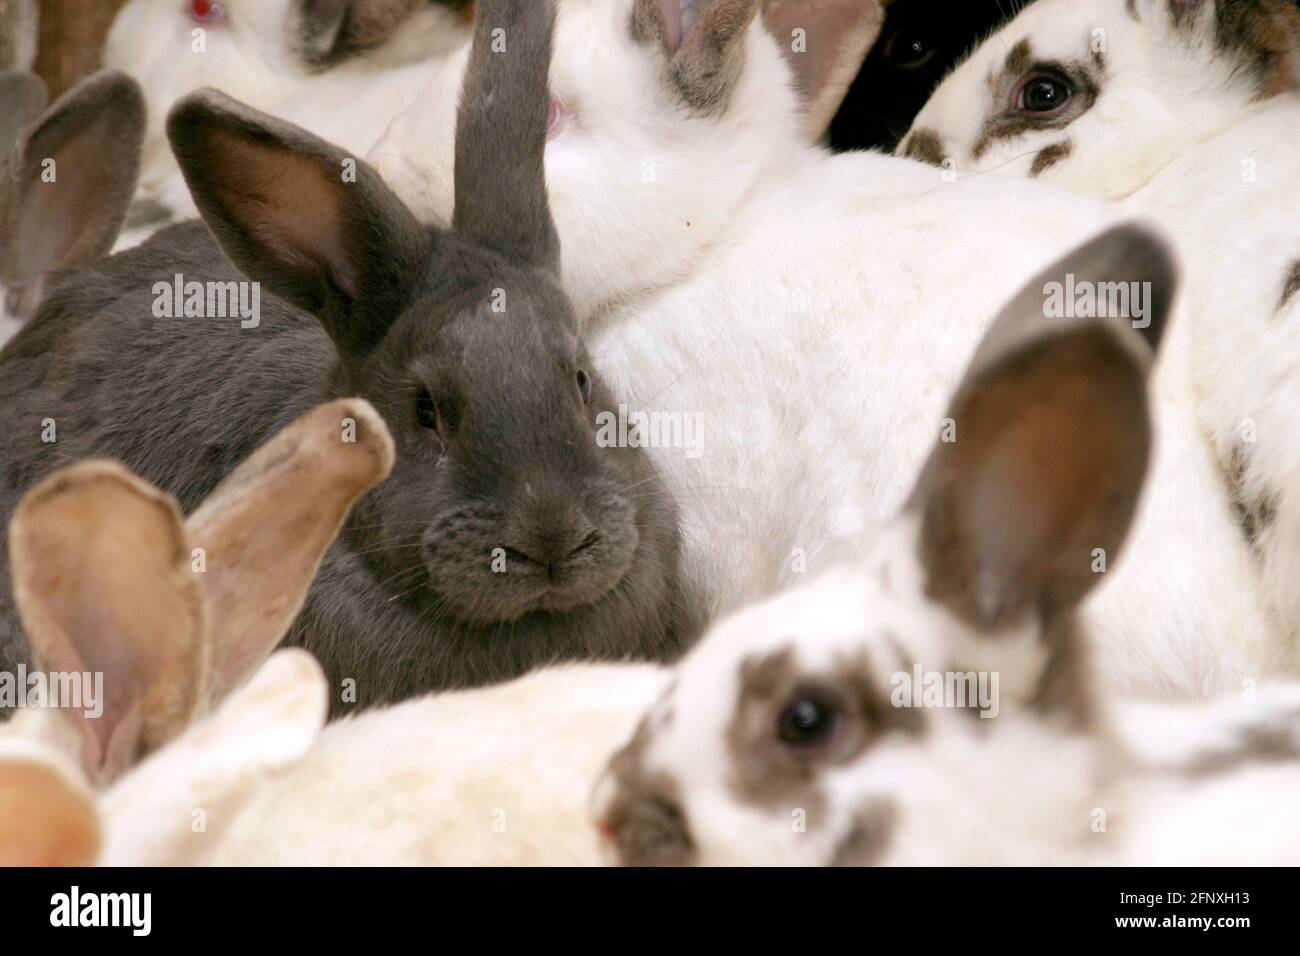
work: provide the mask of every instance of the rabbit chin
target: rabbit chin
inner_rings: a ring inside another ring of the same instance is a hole
[[[501,570],[483,569],[480,559],[453,565],[441,562],[430,568],[432,590],[455,615],[473,623],[490,624],[512,622],[533,613],[564,613],[595,604],[607,596],[624,581],[633,564],[635,548],[598,545],[549,569],[520,559],[502,558],[493,564]]]

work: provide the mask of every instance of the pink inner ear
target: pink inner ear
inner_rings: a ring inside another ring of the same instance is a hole
[[[665,24],[665,42],[669,51],[674,53],[681,47],[685,30],[689,25],[689,20],[693,18],[693,10],[683,11],[683,6],[693,7],[697,0],[659,0]]]

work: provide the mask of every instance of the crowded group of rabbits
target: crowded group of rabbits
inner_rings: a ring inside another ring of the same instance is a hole
[[[887,0],[128,0],[108,37],[103,69],[53,100],[31,72],[0,73],[0,674],[101,675],[96,708],[0,702],[0,864],[1069,865],[1300,863],[1300,442],[1288,429],[1300,409],[1300,10],[1289,0],[1035,0],[975,48],[885,150],[830,151],[886,37]],[[1048,305],[1061,289],[1123,290],[1119,308]]]

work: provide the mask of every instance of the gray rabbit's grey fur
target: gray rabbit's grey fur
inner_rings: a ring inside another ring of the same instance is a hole
[[[698,629],[679,589],[677,510],[640,448],[597,447],[595,417],[618,406],[593,369],[558,279],[559,250],[541,176],[548,107],[547,79],[554,14],[552,3],[484,0],[458,130],[456,229],[423,227],[363,162],[345,177],[352,158],[326,143],[209,90],[182,100],[169,119],[169,136],[206,223],[186,223],[161,231],[147,245],[58,278],[40,312],[0,355],[0,517],[7,521],[24,489],[60,465],[91,456],[114,456],[192,509],[242,460],[287,423],[330,398],[359,394],[380,410],[396,440],[397,463],[390,480],[362,498],[327,558],[288,641],[315,652],[336,684],[355,678],[356,704],[369,705],[421,691],[504,679],[546,662],[565,659],[673,658]],[[153,286],[180,273],[189,281],[261,281],[261,325],[247,330],[234,320],[153,317]],[[25,652],[4,564],[0,568],[0,668],[11,667]],[[487,52],[497,27],[507,30],[508,53]],[[45,420],[55,422],[57,442],[41,441]]]

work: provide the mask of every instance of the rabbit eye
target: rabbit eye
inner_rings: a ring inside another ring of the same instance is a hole
[[[1059,77],[1042,73],[1030,75],[1020,86],[1016,99],[1016,108],[1023,112],[1045,116],[1053,115],[1061,111],[1070,100],[1074,92],[1069,83]]]
[[[421,391],[417,397],[415,411],[417,422],[421,428],[431,433],[444,445],[449,444],[451,437],[450,423],[441,408],[428,391]]]
[[[932,60],[936,52],[935,48],[918,34],[906,28],[900,28],[893,33],[886,42],[883,54],[886,60],[899,69],[918,69]]]
[[[197,23],[209,26],[218,24],[224,20],[226,11],[222,3],[211,0],[188,0],[188,11],[191,18]]]
[[[592,393],[592,381],[586,370],[579,370],[577,373],[577,384],[581,398],[584,404],[590,404]]]
[[[777,736],[782,743],[795,748],[815,747],[826,743],[834,733],[839,720],[838,712],[829,702],[813,696],[801,695],[789,703],[781,712],[777,721]]]

